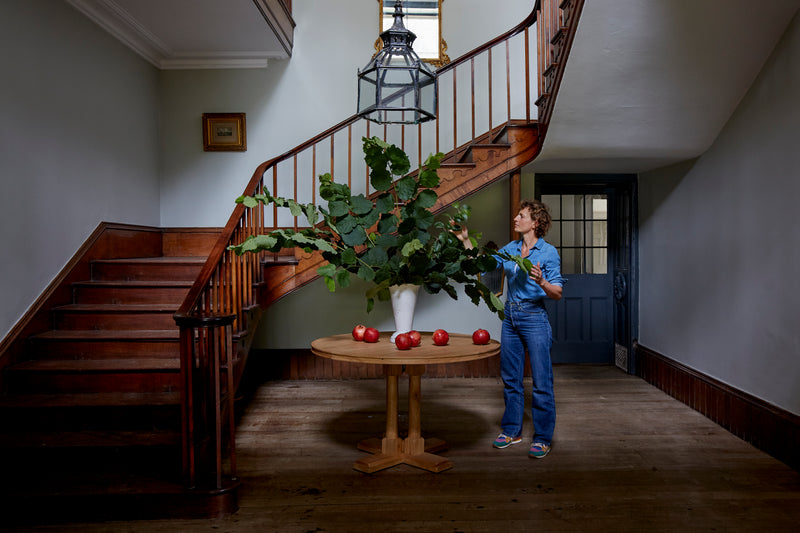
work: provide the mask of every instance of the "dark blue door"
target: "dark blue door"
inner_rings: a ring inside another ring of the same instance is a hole
[[[609,194],[593,192],[583,193],[573,187],[563,190],[550,186],[541,188],[541,199],[550,209],[554,224],[545,239],[557,248],[561,257],[562,274],[567,281],[563,289],[563,298],[558,301],[547,301],[546,305],[553,331],[554,342],[551,354],[554,363],[599,363],[608,364],[614,362],[614,314],[613,281],[609,266]]]

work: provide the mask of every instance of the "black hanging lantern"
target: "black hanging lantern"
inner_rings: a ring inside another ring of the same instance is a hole
[[[366,119],[379,123],[395,123],[416,124],[436,118],[437,95],[436,77],[430,67],[419,58],[412,48],[416,35],[404,27],[402,20],[403,16],[401,0],[395,2],[394,23],[392,27],[380,34],[384,46],[358,74],[358,114]]]

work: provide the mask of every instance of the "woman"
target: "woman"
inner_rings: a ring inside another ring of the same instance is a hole
[[[508,291],[501,337],[501,375],[504,385],[505,410],[501,423],[501,433],[493,443],[493,447],[502,449],[521,442],[525,398],[523,383],[525,352],[529,354],[533,385],[532,404],[532,415],[534,430],[529,456],[533,458],[544,458],[551,450],[555,421],[555,406],[551,358],[552,332],[544,305],[545,298],[559,300],[562,296],[563,281],[560,271],[560,258],[555,248],[543,239],[550,227],[552,219],[546,206],[537,200],[524,200],[514,220],[514,228],[522,237],[501,248],[500,252],[529,259],[533,265],[529,276],[513,261],[498,260],[498,267],[501,262],[508,282]],[[472,248],[466,228],[455,234],[467,248]]]

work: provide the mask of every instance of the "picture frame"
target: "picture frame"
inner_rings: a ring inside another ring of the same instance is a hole
[[[202,122],[203,144],[204,151],[246,151],[247,147],[246,142],[246,118],[245,113],[204,113],[202,116]]]

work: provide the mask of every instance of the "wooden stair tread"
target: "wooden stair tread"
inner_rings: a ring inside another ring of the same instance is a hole
[[[483,143],[478,142],[470,145],[459,157],[459,162],[464,163],[473,163],[476,165],[480,164],[476,161],[472,160],[474,154],[477,150],[492,151],[490,150],[507,151],[511,149],[511,144],[507,143],[493,143],[489,142]]]
[[[469,149],[481,148],[486,149],[498,148],[499,149],[509,149],[512,145],[508,143],[477,143],[470,145]]]
[[[51,330],[37,335],[33,338],[48,340],[64,340],[68,341],[73,340],[77,341],[116,340],[179,340],[180,330],[177,327],[173,330]]]
[[[172,446],[179,445],[181,441],[181,433],[174,431],[125,431],[103,430],[84,430],[80,431],[32,432],[12,432],[6,433],[0,432],[0,448],[59,448],[82,447],[137,446]]]
[[[472,168],[476,166],[476,164],[472,162],[442,162],[439,168]]]
[[[52,308],[55,311],[61,311],[77,313],[95,313],[99,312],[106,313],[154,313],[173,312],[177,311],[178,304],[156,303],[153,304],[69,304]]]
[[[293,255],[285,255],[283,256],[271,256],[265,257],[261,260],[262,264],[267,266],[284,265],[296,265],[299,263],[299,259]]]
[[[72,285],[76,287],[93,287],[97,288],[112,287],[125,287],[129,288],[134,287],[152,287],[156,288],[175,287],[190,288],[194,282],[193,280],[169,280],[165,281],[159,280],[86,280],[84,281],[74,282]]]
[[[105,393],[48,394],[23,394],[0,397],[0,407],[23,408],[62,407],[97,407],[112,406],[116,407],[123,406],[161,406],[180,405],[181,392],[154,392],[150,393],[132,392],[109,392]]]
[[[171,263],[177,263],[204,264],[208,258],[204,256],[154,256],[150,257],[138,257],[128,258],[106,259],[96,259],[91,262],[95,263]]]
[[[176,371],[180,370],[180,358],[116,358],[114,359],[52,359],[32,360],[21,362],[8,368],[13,371],[58,372],[73,372],[77,373],[100,372],[139,372]]]

